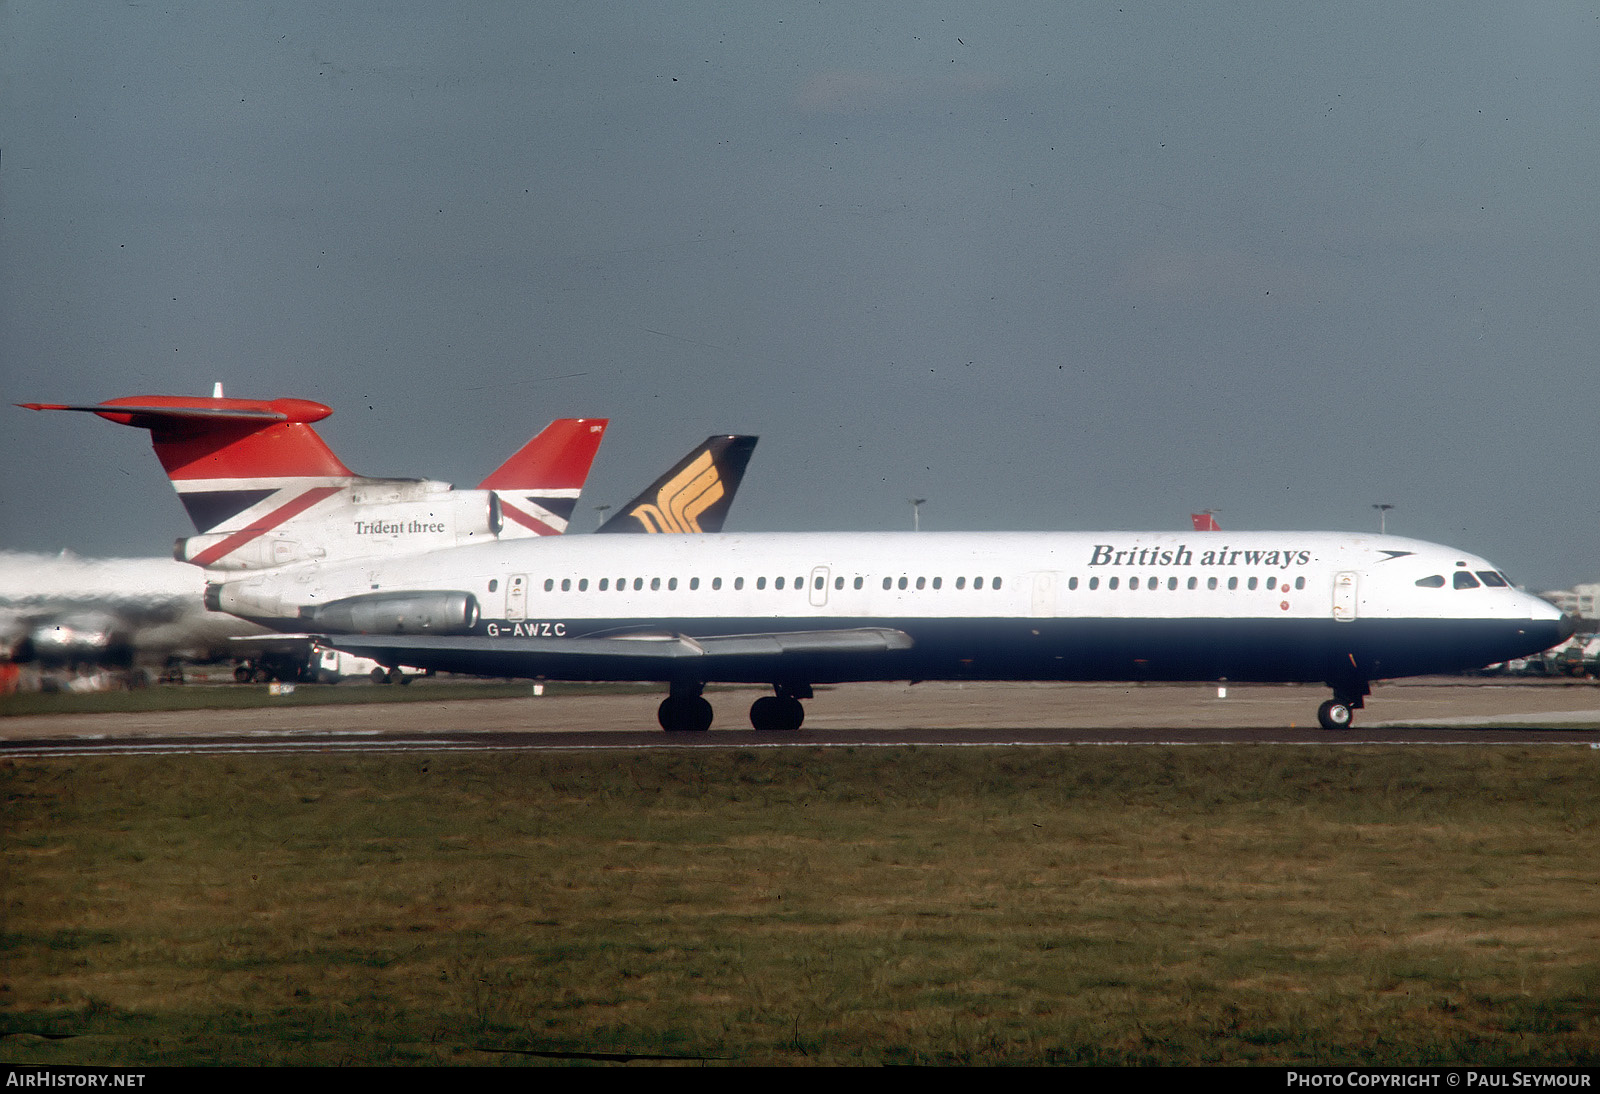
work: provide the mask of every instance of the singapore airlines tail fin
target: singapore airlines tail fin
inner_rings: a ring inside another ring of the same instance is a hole
[[[746,435],[718,435],[709,437],[597,530],[601,533],[679,533],[716,532],[721,530],[758,438]]]
[[[609,421],[603,417],[555,420],[479,484],[479,490],[494,491],[508,533],[515,527],[534,535],[557,535],[565,533]]]

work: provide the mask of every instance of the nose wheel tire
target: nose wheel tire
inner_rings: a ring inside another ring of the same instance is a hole
[[[1334,700],[1330,700],[1323,703],[1318,710],[1318,721],[1325,730],[1334,731],[1347,729],[1353,724],[1353,709],[1347,704]]]

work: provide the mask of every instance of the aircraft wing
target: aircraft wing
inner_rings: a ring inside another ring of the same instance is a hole
[[[862,628],[692,637],[657,631],[582,638],[538,637],[327,635],[318,638],[323,644],[380,662],[480,675],[537,676],[582,680],[653,680],[683,673],[714,679],[743,679],[743,673],[763,674],[777,670],[784,659],[887,653],[911,649],[914,641],[904,632],[888,628]]]

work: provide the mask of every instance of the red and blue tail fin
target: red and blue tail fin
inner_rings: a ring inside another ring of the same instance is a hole
[[[250,537],[277,527],[347,485],[355,477],[315,432],[311,424],[331,415],[331,407],[299,399],[258,400],[177,396],[143,396],[117,399],[94,405],[19,404],[29,409],[84,411],[116,423],[149,430],[156,454],[197,529],[203,533],[234,533]]]
[[[152,396],[117,399],[93,405],[21,404],[30,409],[80,411],[150,432],[153,447],[200,535],[178,541],[174,557],[211,570],[257,569],[313,559],[346,558],[364,554],[433,549],[482,539],[559,534],[566,528],[607,425],[607,419],[565,419],[554,422],[492,473],[476,491],[452,491],[448,484],[409,479],[374,479],[356,475],[339,460],[311,426],[333,413],[326,405],[299,399],[254,400],[222,398],[220,392],[212,397]],[[369,531],[387,520],[399,528],[409,517],[425,517],[426,533],[389,538]]]
[[[535,535],[559,535],[566,531],[609,421],[601,417],[555,420],[479,484],[479,489],[494,491],[507,528],[515,525]]]

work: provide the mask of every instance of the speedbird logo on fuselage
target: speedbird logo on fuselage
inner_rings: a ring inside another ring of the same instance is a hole
[[[701,531],[698,521],[699,516],[723,497],[724,489],[710,452],[706,452],[666,483],[658,493],[654,504],[646,503],[638,506],[630,512],[649,532],[696,533]]]
[[[1198,557],[1185,545],[1169,548],[1154,547],[1119,549],[1113,545],[1096,544],[1092,552],[1088,566],[1236,566],[1241,565],[1286,568],[1295,565],[1308,565],[1312,556],[1309,550],[1292,548],[1281,550],[1234,550],[1226,547],[1216,550],[1204,550]]]

